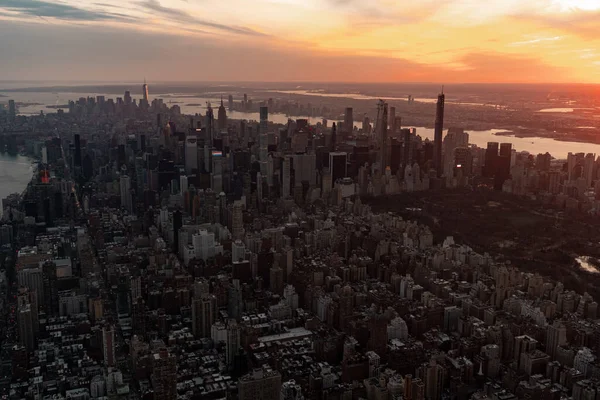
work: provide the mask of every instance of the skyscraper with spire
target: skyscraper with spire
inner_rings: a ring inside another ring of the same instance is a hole
[[[217,121],[219,133],[224,132],[227,128],[227,114],[226,109],[224,106],[223,97],[221,97],[221,102],[220,106],[218,110],[218,121]]]
[[[445,96],[443,92],[443,86],[442,91],[438,96],[437,104],[436,109],[435,128],[434,133],[434,167],[439,178],[443,172],[442,161],[442,141],[444,121],[444,116]]]
[[[380,148],[380,152],[379,159],[381,168],[381,172],[384,173],[387,166],[389,166],[388,153],[388,104],[381,99],[378,104],[378,115],[377,128],[379,135]]]

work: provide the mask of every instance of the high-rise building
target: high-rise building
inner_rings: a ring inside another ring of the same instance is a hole
[[[333,152],[329,154],[329,167],[331,175],[331,188],[335,185],[336,180],[341,179],[347,177],[347,153],[343,152]]]
[[[25,347],[28,352],[34,350],[39,330],[38,301],[37,292],[31,290],[27,288],[20,288],[17,297],[17,319],[19,334],[19,338],[21,345]]]
[[[330,152],[334,152],[336,151],[337,139],[337,127],[335,121],[332,126],[331,133],[331,141]]]
[[[8,116],[11,121],[15,119],[16,115],[16,105],[15,101],[11,99],[11,100],[8,101]]]
[[[197,172],[198,166],[198,141],[196,137],[187,137],[185,143],[185,170],[187,175],[193,174]]]
[[[243,213],[243,204],[240,202],[234,202],[232,209],[232,235],[234,240],[238,240],[242,239],[244,234]]]
[[[81,146],[80,135],[75,133],[74,138],[75,146],[74,163],[75,167],[81,167],[82,165],[81,150]]]
[[[224,105],[223,98],[221,98],[221,103],[218,110],[218,120],[217,122],[219,134],[227,130],[227,114],[226,109]]]
[[[130,91],[125,91],[124,97],[124,101],[125,105],[130,105],[132,103],[132,99]]]
[[[565,325],[562,321],[555,321],[553,324],[548,326],[546,332],[546,353],[554,360],[556,357],[558,347],[559,347],[567,343],[567,329]]]
[[[115,334],[114,327],[110,325],[103,326],[102,333],[103,357],[105,366],[112,367],[116,365],[116,349]]]
[[[205,119],[205,146],[208,146],[209,150],[213,148],[214,132],[214,113],[212,108],[209,103],[207,109]]]
[[[281,396],[281,374],[278,372],[267,367],[263,367],[256,369],[239,379],[238,386],[239,391],[238,400],[280,400]]]
[[[444,118],[445,96],[443,92],[438,95],[438,98],[436,108],[435,128],[434,135],[434,167],[439,178],[442,174],[442,141],[444,122]]]
[[[268,176],[267,170],[268,146],[268,107],[260,107],[260,115],[259,138],[259,151],[260,171],[262,176]]]
[[[58,314],[59,304],[58,292],[57,273],[57,267],[55,262],[47,261],[43,265],[42,269],[43,271],[43,295],[44,307],[47,315],[53,316]]]
[[[469,143],[469,135],[462,129],[450,128],[443,140],[443,175],[447,177],[453,177],[454,175],[456,165],[455,160],[455,149],[460,148],[467,148]]]
[[[33,351],[35,344],[35,339],[33,323],[33,312],[31,304],[26,304],[18,307],[17,319],[19,334],[19,340],[20,344],[26,348],[28,352]]]
[[[147,105],[149,101],[149,97],[148,86],[145,80],[144,79],[144,83],[142,89],[143,96],[143,100]]]
[[[486,177],[494,177],[498,169],[498,158],[499,142],[487,142],[487,148],[485,154],[485,159],[483,175]]]
[[[192,310],[192,330],[194,335],[198,338],[210,337],[212,324],[215,322],[217,315],[217,298],[213,295],[209,295],[198,299],[193,299]]]
[[[384,172],[387,166],[389,166],[389,153],[388,149],[389,145],[388,140],[388,105],[385,101],[380,100],[378,104],[378,115],[377,128],[379,132],[379,141],[380,149],[379,160],[382,174]]]
[[[154,398],[164,400],[177,400],[177,368],[176,357],[170,354],[166,348],[161,348],[157,354],[154,354],[153,361],[153,370],[151,378],[152,384],[154,391]]]
[[[396,108],[394,107],[390,107],[389,110],[388,120],[389,130],[392,136],[396,133]]]
[[[132,213],[133,207],[131,188],[131,182],[130,177],[126,175],[122,175],[120,178],[120,184],[121,206],[124,208],[130,213]]]
[[[233,95],[229,95],[228,98],[228,105],[229,111],[233,111],[234,109],[234,104]]]
[[[430,362],[419,369],[419,378],[422,379],[425,385],[425,398],[430,399],[440,399],[442,396],[442,392],[444,387],[445,373],[446,372],[443,366],[439,364],[434,360],[431,360]]]
[[[229,369],[233,366],[235,357],[238,353],[240,347],[241,331],[240,327],[235,319],[229,319],[227,326],[226,351],[226,362]]]
[[[345,110],[344,121],[343,130],[346,132],[351,133],[353,130],[354,125],[353,112],[353,108],[348,106]]]
[[[285,156],[283,160],[282,171],[282,191],[281,196],[285,199],[290,197],[291,189],[291,168],[292,158],[289,156]]]

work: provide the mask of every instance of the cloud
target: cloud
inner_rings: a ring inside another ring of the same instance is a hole
[[[545,37],[539,38],[523,41],[511,43],[511,45],[518,46],[524,45],[535,44],[546,42],[551,42],[560,40],[563,38],[560,36],[556,36],[552,37]]]
[[[118,13],[95,11],[88,10],[69,5],[58,3],[53,3],[35,0],[0,0],[0,9],[4,9],[20,13],[25,15],[44,18],[44,17],[51,18],[74,21],[89,21],[120,20],[128,20],[135,19],[130,16]]]
[[[216,29],[236,34],[262,36],[268,36],[268,35],[249,28],[230,25],[226,25],[209,21],[199,19],[182,10],[162,6],[158,0],[145,0],[140,3],[142,7],[167,19],[177,20],[208,28]]]

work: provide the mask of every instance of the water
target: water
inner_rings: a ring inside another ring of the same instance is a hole
[[[503,129],[494,129],[483,131],[469,131],[471,143],[483,148],[487,148],[487,142],[513,143],[513,148],[519,151],[526,151],[533,154],[548,153],[559,159],[566,159],[569,152],[578,153],[594,153],[600,156],[600,145],[578,142],[562,141],[546,138],[522,138],[511,136],[495,135]],[[6,92],[7,97],[0,98],[0,103],[6,103],[9,98],[22,103],[35,103],[35,105],[19,107],[19,113],[23,115],[33,115],[38,114],[42,111],[46,113],[56,112],[55,108],[47,108],[48,105],[66,105],[71,100],[76,100],[82,97],[103,95],[107,99],[122,96],[108,93],[88,93],[84,94],[73,92]],[[221,103],[220,96],[209,96],[214,93],[207,93],[203,96],[178,93],[155,94],[155,97],[162,98],[168,106],[179,105],[183,114],[205,114],[207,101],[211,103],[213,107]],[[235,111],[228,111],[228,117],[234,119],[259,120],[259,114]],[[418,133],[423,139],[427,138],[433,140],[434,136],[432,128],[415,127]],[[283,124],[287,123],[288,117],[282,114],[270,114],[269,119],[276,123]],[[293,119],[304,118],[308,120],[311,125],[322,121],[322,117],[306,116],[294,116]],[[544,112],[566,112],[567,109],[548,109]],[[133,93],[132,97],[138,101],[142,97]],[[355,122],[356,128],[361,128],[363,123]],[[336,95],[317,92],[310,92],[329,96]],[[346,94],[338,94],[346,97],[353,96]]]
[[[27,186],[31,179],[34,169],[31,159],[27,157],[19,155],[15,156],[0,153],[0,201],[13,193],[22,193]],[[0,216],[2,213],[1,206],[0,208]]]

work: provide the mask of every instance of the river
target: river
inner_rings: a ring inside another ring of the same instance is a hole
[[[22,193],[31,180],[34,170],[34,166],[30,158],[21,155],[13,156],[6,153],[0,153],[0,201],[13,193]],[[1,206],[0,208],[0,216],[2,213]]]
[[[600,156],[600,145],[579,142],[559,141],[552,139],[535,137],[531,138],[520,138],[512,136],[495,135],[503,129],[493,129],[484,131],[469,131],[470,137],[470,143],[486,149],[488,142],[512,143],[514,149],[518,151],[526,151],[534,155],[547,152],[559,159],[566,159],[569,152],[578,153],[594,153]],[[46,113],[57,111],[52,108],[47,108],[48,105],[61,105],[68,104],[69,100],[75,100],[87,96],[94,97],[100,95],[110,98],[115,98],[122,95],[102,93],[89,93],[85,94],[73,92],[4,92],[5,98],[0,98],[0,103],[5,102],[10,98],[20,103],[35,103],[35,105],[19,107],[19,113],[23,115],[30,115],[39,114],[41,110]],[[204,114],[206,109],[206,103],[210,102],[214,107],[220,103],[220,96],[199,96],[177,93],[155,94],[155,97],[162,98],[168,106],[179,105],[183,114]],[[228,111],[228,118],[236,119],[259,120],[259,114],[234,111]],[[415,127],[421,137],[433,140],[433,128]],[[288,116],[282,114],[270,114],[269,119],[274,122],[283,124],[287,123]],[[294,116],[293,119],[307,118],[312,125],[322,121],[322,117]],[[139,101],[141,96],[133,93],[131,97]],[[363,127],[361,122],[354,122],[357,128]],[[554,109],[542,111],[557,112]],[[236,96],[236,101],[241,101]]]

